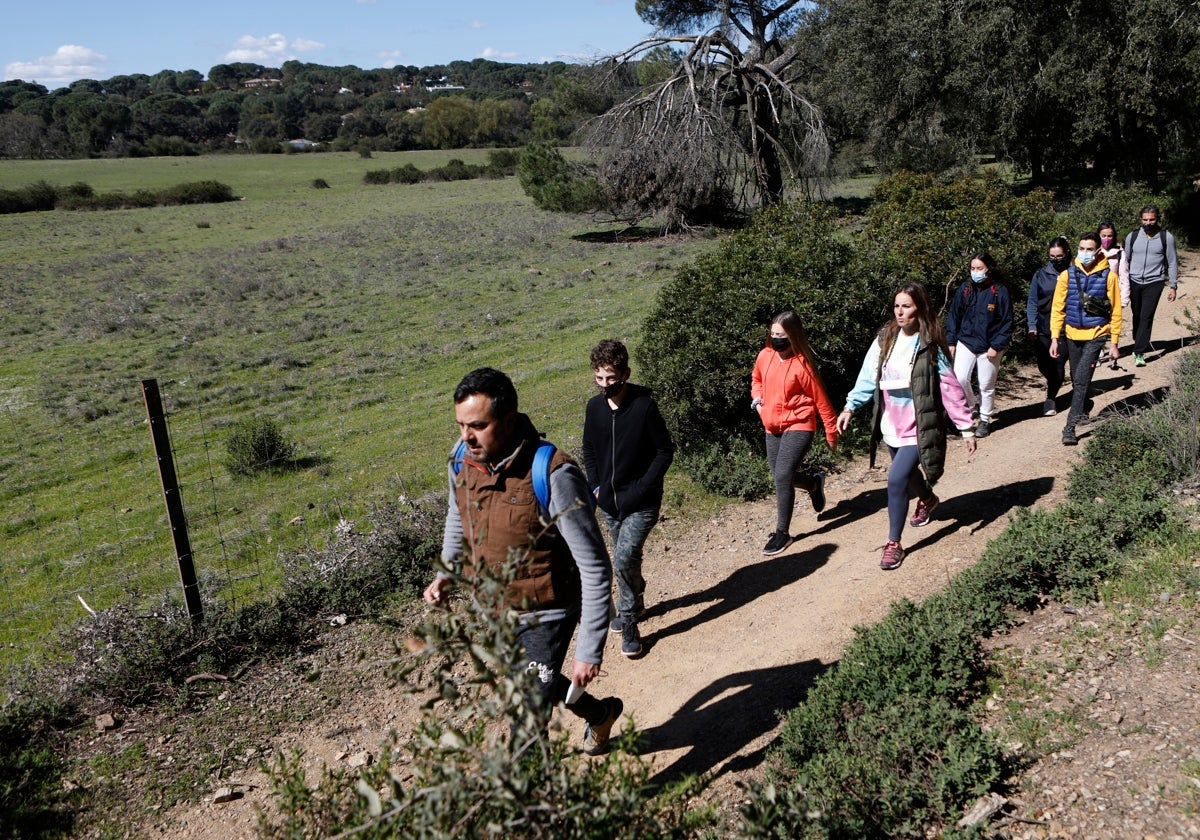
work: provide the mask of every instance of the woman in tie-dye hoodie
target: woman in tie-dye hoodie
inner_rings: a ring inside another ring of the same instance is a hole
[[[871,462],[873,466],[877,441],[882,438],[893,458],[888,478],[889,535],[880,565],[883,570],[898,569],[904,558],[901,537],[911,497],[918,498],[917,509],[908,523],[916,527],[926,525],[939,501],[932,488],[943,473],[949,422],[961,431],[969,454],[977,448],[971,415],[962,387],[952,369],[945,334],[923,283],[912,282],[902,285],[896,292],[893,306],[894,318],[881,329],[866,356],[856,382],[837,421],[838,432],[845,432],[856,409],[873,400]]]

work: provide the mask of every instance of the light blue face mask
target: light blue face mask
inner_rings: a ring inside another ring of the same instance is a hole
[[[972,270],[970,274],[972,281],[976,283],[981,283],[987,278],[987,274],[986,270]]]
[[[1077,258],[1081,265],[1088,266],[1092,264],[1095,260],[1096,256],[1094,252],[1088,252],[1081,250],[1077,254]]]

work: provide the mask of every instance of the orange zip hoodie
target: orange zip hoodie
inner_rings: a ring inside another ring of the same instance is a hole
[[[753,401],[761,400],[760,417],[767,432],[773,434],[789,431],[805,431],[816,432],[818,413],[824,427],[826,440],[833,445],[837,440],[836,413],[827,395],[804,356],[797,353],[784,360],[773,348],[765,347],[757,356],[752,376],[751,395]]]

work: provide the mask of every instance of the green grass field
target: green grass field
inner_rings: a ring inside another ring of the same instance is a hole
[[[9,665],[38,650],[50,634],[85,615],[76,594],[98,610],[131,592],[153,595],[179,585],[139,384],[156,377],[164,394],[198,569],[209,588],[221,586],[227,597],[253,597],[279,580],[278,554],[308,543],[325,544],[339,518],[361,522],[372,506],[437,488],[454,432],[450,392],[466,370],[495,365],[514,377],[525,409],[551,438],[569,450],[578,446],[584,400],[592,393],[586,353],[599,338],[614,336],[636,344],[639,328],[665,278],[714,241],[674,239],[619,243],[593,235],[616,230],[583,217],[542,213],[523,194],[515,179],[366,187],[361,174],[410,162],[425,170],[454,157],[483,163],[485,150],[448,153],[326,154],[0,163],[0,187],[85,181],[99,192],[152,188],[208,178],[226,183],[244,200],[228,204],[94,212],[50,212],[0,216],[0,283],[5,303],[0,323],[0,665]],[[275,420],[299,444],[300,470],[235,481],[222,465],[229,426],[254,413]],[[683,479],[676,479],[676,499],[696,493]],[[332,188],[313,189],[317,177]]]

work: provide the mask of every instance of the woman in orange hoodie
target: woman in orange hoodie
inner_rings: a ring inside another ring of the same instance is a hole
[[[777,505],[776,527],[762,553],[768,556],[780,553],[792,543],[790,527],[796,487],[807,490],[815,511],[819,513],[825,505],[823,473],[803,474],[796,473],[818,428],[817,421],[820,416],[828,446],[833,450],[837,444],[836,415],[817,369],[802,322],[794,311],[788,310],[776,315],[771,324],[767,346],[759,352],[754,367],[751,386],[752,408],[757,411],[765,429],[767,454],[776,489]]]

